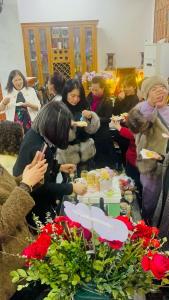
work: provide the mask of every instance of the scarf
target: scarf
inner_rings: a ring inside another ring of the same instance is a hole
[[[91,111],[97,112],[96,111],[101,101],[102,97],[98,96],[92,95],[93,100],[91,104]]]

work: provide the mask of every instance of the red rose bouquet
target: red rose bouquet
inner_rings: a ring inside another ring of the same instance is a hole
[[[57,217],[52,221],[39,227],[40,232],[36,240],[23,250],[22,257],[25,257],[25,268],[12,272],[13,282],[18,283],[18,291],[33,282],[39,281],[47,287],[46,300],[54,300],[83,299],[84,293],[89,293],[88,299],[116,299],[120,300],[132,299],[135,293],[144,294],[148,292],[157,290],[164,285],[168,283],[169,269],[169,256],[161,250],[165,240],[158,239],[158,229],[154,227],[149,227],[142,220],[136,224],[132,223],[128,217],[120,216],[115,219],[108,217],[97,207],[89,207],[84,204],[79,204],[75,205],[68,202],[64,202],[66,216]]]

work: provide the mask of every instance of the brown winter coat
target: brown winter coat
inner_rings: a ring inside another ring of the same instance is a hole
[[[9,300],[14,293],[16,288],[12,283],[9,273],[14,270],[23,266],[23,261],[15,255],[21,253],[23,249],[28,243],[27,237],[31,237],[25,218],[28,213],[34,205],[34,201],[29,194],[17,185],[17,180],[13,177],[0,165],[0,300]]]

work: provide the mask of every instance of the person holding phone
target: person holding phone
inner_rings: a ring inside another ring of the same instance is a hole
[[[36,207],[32,210],[40,219],[44,223],[46,215],[46,212],[50,211],[52,216],[55,216],[56,212],[59,213],[60,205],[56,207],[56,200],[62,200],[63,196],[71,194],[73,192],[82,196],[86,191],[86,185],[79,183],[56,183],[56,179],[58,172],[71,173],[75,171],[76,167],[74,164],[67,164],[59,165],[55,158],[56,156],[57,148],[66,149],[68,145],[69,132],[71,125],[71,121],[72,115],[62,102],[52,101],[44,106],[40,111],[35,119],[31,129],[27,132],[21,145],[18,157],[13,170],[14,176],[19,176],[23,171],[25,165],[30,163],[37,150],[41,150],[45,143],[47,145],[44,154],[48,164],[47,172],[44,177],[44,183],[31,193],[36,203]],[[29,221],[33,221],[31,215]]]
[[[15,293],[16,288],[11,280],[10,271],[23,267],[23,261],[16,255],[21,253],[28,243],[28,238],[31,238],[31,234],[28,225],[26,221],[26,217],[33,207],[34,207],[35,203],[31,195],[32,191],[38,183],[42,180],[47,169],[47,163],[43,156],[38,151],[29,165],[25,166],[24,170],[19,178],[15,178],[8,172],[3,164],[6,160],[4,159],[7,154],[10,156],[17,154],[19,143],[23,135],[21,126],[9,121],[0,122],[0,268],[1,272],[0,281],[0,299],[7,300]]]

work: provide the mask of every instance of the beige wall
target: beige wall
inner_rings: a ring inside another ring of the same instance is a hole
[[[0,81],[2,84],[3,89],[4,89],[6,84],[9,73],[12,69],[18,69],[22,71],[23,72],[25,72],[25,63],[24,59],[23,46],[21,30],[19,22],[17,7],[17,0],[4,0],[3,10],[0,15]]]
[[[141,60],[139,52],[144,51],[144,44],[145,40],[152,41],[153,35],[154,2],[155,0],[18,0],[18,4],[20,20],[22,22],[35,22],[56,21],[79,20],[99,19],[98,32],[98,61],[99,69],[103,70],[106,65],[106,52],[116,52],[115,60],[116,66],[120,67],[139,66]]]

